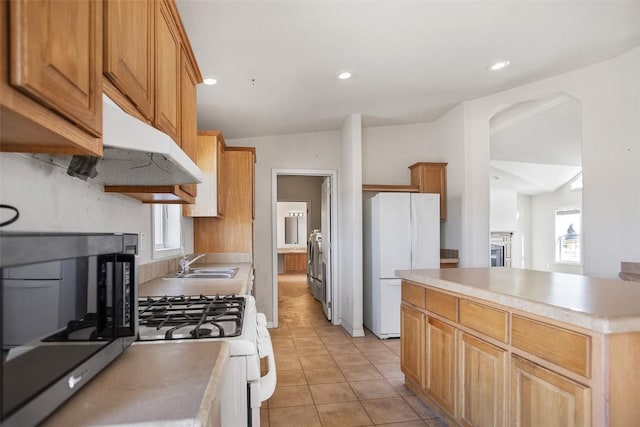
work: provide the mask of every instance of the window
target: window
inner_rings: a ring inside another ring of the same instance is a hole
[[[556,262],[562,263],[581,264],[581,212],[579,208],[573,208],[571,209],[565,209],[556,211],[555,222],[556,250]]]
[[[153,258],[158,258],[179,255],[181,248],[181,206],[169,204],[153,204],[152,209],[153,237]]]

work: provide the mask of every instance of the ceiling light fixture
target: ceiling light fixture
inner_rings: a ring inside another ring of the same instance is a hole
[[[509,66],[510,62],[509,60],[505,60],[503,61],[499,61],[494,63],[490,66],[488,68],[489,70],[494,71],[498,71],[503,69]]]
[[[215,85],[218,83],[218,78],[214,77],[206,77],[208,78],[204,78],[203,83],[210,86]]]
[[[352,77],[353,76],[353,72],[346,70],[345,70],[337,73],[337,78],[340,80],[346,80]]]

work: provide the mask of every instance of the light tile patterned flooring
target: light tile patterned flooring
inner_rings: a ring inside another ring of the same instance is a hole
[[[339,427],[384,425],[413,427],[422,426],[447,426],[436,413],[418,399],[403,383],[404,377],[400,370],[400,343],[398,339],[380,340],[368,331],[365,337],[351,338],[341,327],[331,325],[324,316],[320,303],[314,300],[306,285],[306,275],[280,275],[279,280],[279,328],[270,330],[275,352],[277,372],[277,387],[275,393],[261,408],[261,425],[272,427],[334,426]]]

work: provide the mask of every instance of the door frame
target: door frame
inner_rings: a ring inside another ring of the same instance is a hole
[[[286,169],[272,168],[272,238],[271,244],[272,246],[272,273],[273,315],[273,327],[277,328],[279,323],[278,318],[279,313],[278,300],[279,289],[278,288],[278,264],[277,241],[277,178],[281,175],[330,177],[331,181],[331,210],[330,214],[331,222],[331,234],[333,237],[331,244],[331,290],[332,318],[331,323],[335,325],[340,325],[341,313],[339,312],[340,300],[338,282],[338,266],[337,262],[338,256],[337,242],[338,230],[338,217],[337,170],[333,169]]]

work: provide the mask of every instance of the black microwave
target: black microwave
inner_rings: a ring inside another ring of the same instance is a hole
[[[136,259],[138,240],[136,234],[36,233],[0,232],[0,261],[1,299],[0,338],[2,350],[0,407],[1,411],[0,425],[26,426],[38,424],[127,348],[137,338],[137,292]]]

